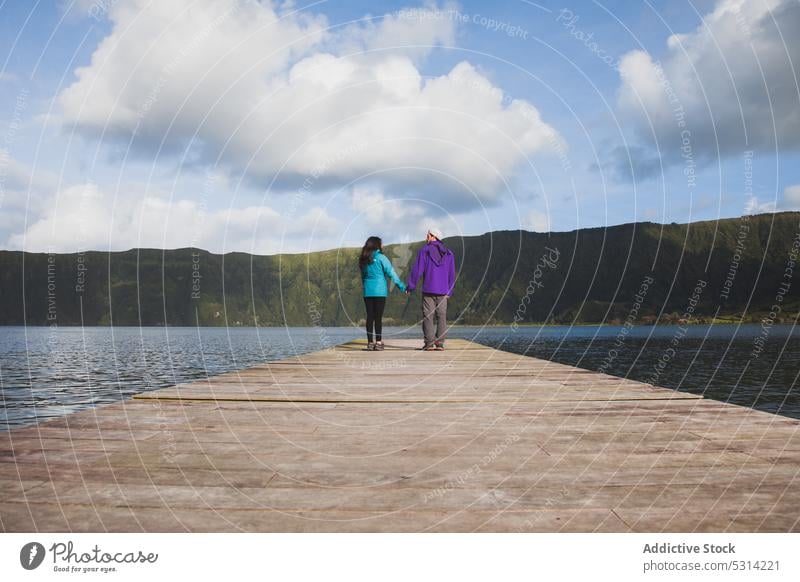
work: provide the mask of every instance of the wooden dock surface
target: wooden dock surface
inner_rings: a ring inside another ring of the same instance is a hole
[[[511,354],[461,340],[450,340],[445,352],[416,352],[417,341],[393,340],[384,352],[366,352],[358,342],[152,392],[0,434],[0,531],[510,531],[515,532],[602,531],[800,531],[800,421],[539,359]]]

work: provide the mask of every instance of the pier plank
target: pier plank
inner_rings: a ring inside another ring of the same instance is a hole
[[[366,352],[358,341],[152,392],[0,434],[0,530],[5,531],[786,531],[800,531],[800,421],[646,384],[501,351],[462,340],[450,340],[445,352],[419,352],[416,341],[394,340],[385,352]]]

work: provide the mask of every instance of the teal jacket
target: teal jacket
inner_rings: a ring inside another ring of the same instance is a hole
[[[405,284],[400,280],[393,267],[391,262],[380,250],[376,250],[373,254],[372,261],[361,270],[364,297],[386,297],[388,294],[388,288],[386,277],[390,277],[394,283],[403,293],[406,289]]]

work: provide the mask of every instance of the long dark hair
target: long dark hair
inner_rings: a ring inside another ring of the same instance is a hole
[[[359,259],[359,267],[363,269],[372,262],[373,254],[375,250],[382,250],[382,239],[376,236],[370,236],[366,241],[361,251]]]

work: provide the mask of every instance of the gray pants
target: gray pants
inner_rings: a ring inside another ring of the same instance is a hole
[[[423,319],[422,324],[424,337],[424,341],[426,346],[436,343],[443,343],[447,332],[446,321],[446,314],[448,297],[444,295],[423,294],[422,305]],[[434,316],[436,319],[436,329],[434,335]]]

